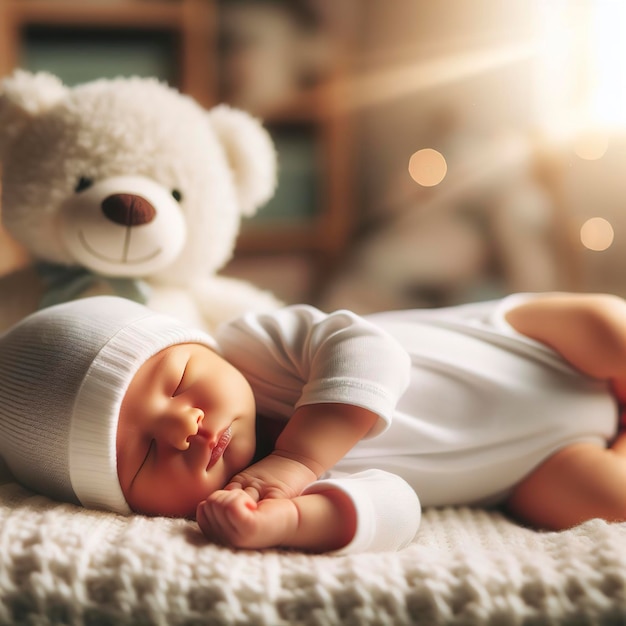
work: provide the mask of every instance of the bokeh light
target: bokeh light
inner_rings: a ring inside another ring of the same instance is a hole
[[[417,151],[410,157],[408,169],[411,177],[419,184],[426,187],[438,185],[444,178],[447,172],[447,164],[445,159],[441,153],[433,149],[426,148]]]
[[[575,140],[573,148],[576,155],[585,160],[598,160],[605,154],[608,148],[608,135],[606,132],[589,130],[578,135]]]
[[[599,217],[595,217],[587,220],[582,226],[580,230],[580,238],[584,247],[590,250],[597,251],[603,251],[609,248],[613,242],[614,238],[614,231],[612,226],[606,219]]]

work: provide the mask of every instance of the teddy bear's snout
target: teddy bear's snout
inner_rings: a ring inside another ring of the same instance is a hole
[[[102,202],[101,207],[104,214],[108,219],[117,224],[125,226],[136,226],[150,223],[156,216],[156,210],[152,204],[145,199],[137,195],[131,194],[114,194],[105,198]]]

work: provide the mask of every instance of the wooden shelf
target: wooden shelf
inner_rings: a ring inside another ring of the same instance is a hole
[[[4,0],[5,9],[16,26],[39,24],[49,26],[57,25],[70,26],[94,26],[125,28],[160,28],[169,29],[178,27],[182,22],[184,14],[184,3],[161,1],[144,2],[140,1],[88,2],[77,2],[69,0]]]
[[[309,89],[298,94],[288,101],[274,107],[269,110],[259,112],[259,116],[266,122],[270,124],[275,123],[294,123],[321,122],[325,120],[328,116],[332,114],[333,108],[329,106],[330,100],[328,86],[324,85],[318,87]]]
[[[26,28],[35,26],[49,28],[92,28],[106,30],[126,30],[130,29],[171,31],[180,38],[178,87],[196,99],[204,106],[208,107],[216,104],[216,89],[213,81],[216,71],[215,37],[216,29],[216,9],[212,0],[118,0],[87,3],[74,0],[0,0],[0,75],[6,74],[19,65],[19,53]]]
[[[238,239],[238,251],[246,255],[264,253],[269,251],[282,254],[299,252],[314,253],[322,252],[324,247],[320,240],[323,234],[320,224],[315,222],[301,225],[295,224],[275,223],[270,223],[257,226],[252,229],[243,228]]]

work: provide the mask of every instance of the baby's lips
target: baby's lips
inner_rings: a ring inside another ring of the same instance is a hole
[[[221,435],[213,449],[211,455],[207,468],[208,469],[214,465],[221,457],[229,444],[231,440],[232,436],[232,429],[230,425]]]

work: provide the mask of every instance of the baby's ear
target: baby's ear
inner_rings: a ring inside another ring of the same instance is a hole
[[[16,70],[13,74],[0,82],[0,158],[2,157],[9,143],[15,139],[26,126],[30,120],[53,107],[64,98],[68,90],[56,76],[44,72],[33,73],[22,70]]]
[[[235,180],[236,190],[242,214],[248,216],[253,215],[259,207],[272,197],[276,187],[277,169],[277,159],[274,144],[269,134],[263,127],[260,122],[247,113],[224,105],[219,105],[209,111],[209,120],[224,149]]]

